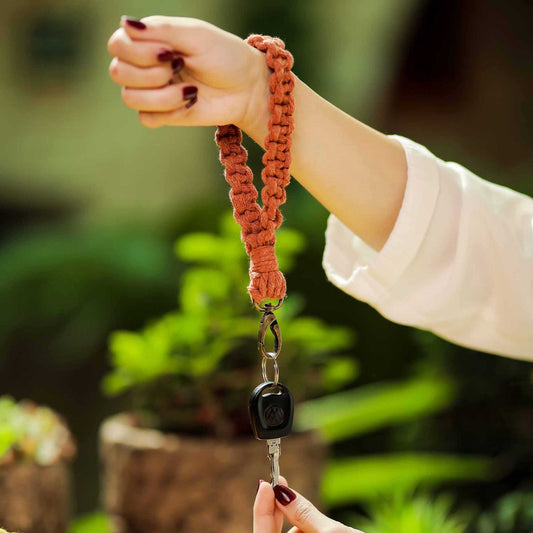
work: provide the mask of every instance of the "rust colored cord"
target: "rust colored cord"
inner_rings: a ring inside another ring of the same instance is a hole
[[[286,188],[290,180],[291,146],[292,142],[291,135],[294,129],[294,98],[292,94],[294,87],[294,77],[291,71],[293,60],[291,53],[284,49],[285,45],[281,39],[252,33],[246,40],[248,44],[265,53],[266,61],[272,72],[269,82],[271,94],[269,105],[271,114],[268,124],[268,134],[265,140],[265,152],[262,159],[264,166],[261,175],[264,185],[261,192],[262,208],[257,203],[258,192],[253,183],[253,173],[246,163],[248,153],[242,145],[242,131],[233,124],[217,126],[215,140],[220,149],[219,159],[225,168],[224,177],[231,187],[230,198],[234,208],[234,218],[241,227],[241,239],[250,258],[250,284],[248,288],[252,301],[259,307],[264,299],[278,299],[282,301],[286,294],[286,281],[279,269],[274,247],[276,239],[275,232],[283,221],[279,206],[286,201]]]

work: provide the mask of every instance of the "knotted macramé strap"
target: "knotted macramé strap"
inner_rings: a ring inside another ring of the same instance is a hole
[[[234,217],[242,228],[241,236],[250,259],[250,283],[248,290],[253,301],[260,306],[264,299],[284,299],[286,292],[286,284],[284,276],[279,270],[274,248],[276,238],[274,233],[282,223],[282,215],[278,207],[286,201],[285,187],[289,184],[290,178],[289,168],[291,163],[291,134],[294,129],[294,98],[292,94],[294,87],[294,77],[291,71],[293,64],[293,57],[284,47],[284,42],[279,38],[253,34],[245,40],[248,44],[265,53],[267,64],[273,72],[269,81],[271,95],[269,104],[271,116],[268,122],[268,134],[265,140],[265,152],[262,159],[264,166],[261,175],[264,185],[261,192],[262,208],[257,203],[258,192],[253,183],[253,173],[247,165],[247,151],[242,145],[242,131],[234,124],[217,126],[215,140],[220,149],[219,159],[225,168],[225,178],[231,187],[230,196],[234,209]]]

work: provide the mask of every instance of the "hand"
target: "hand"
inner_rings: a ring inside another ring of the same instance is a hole
[[[157,127],[165,125],[198,126],[234,124],[244,129],[255,119],[254,101],[256,92],[263,95],[268,88],[268,68],[263,53],[250,46],[242,39],[203,20],[181,17],[150,16],[139,21],[123,17],[120,27],[111,37],[108,43],[109,51],[114,57],[110,65],[110,76],[115,83],[122,86],[122,99],[128,107],[138,110],[141,123],[148,127]],[[197,88],[197,102],[190,104],[194,99],[194,91],[189,90],[189,99],[185,101],[183,89],[191,86]]]
[[[294,527],[288,533],[363,533],[329,518],[323,514],[310,502],[301,495],[289,488],[285,479],[280,476],[280,484],[273,490],[269,483],[262,481],[259,486],[254,506],[253,533],[281,533],[284,515]]]

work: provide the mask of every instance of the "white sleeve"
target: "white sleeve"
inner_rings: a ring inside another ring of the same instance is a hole
[[[381,251],[377,252],[359,238],[333,215],[328,218],[323,264],[328,280],[350,295],[369,304],[391,321],[428,330],[452,342],[482,351],[516,358],[533,360],[533,199],[504,187],[483,180],[457,163],[442,161],[422,146],[406,138],[393,135],[402,145],[406,154],[408,170],[407,186],[399,215],[392,232]]]

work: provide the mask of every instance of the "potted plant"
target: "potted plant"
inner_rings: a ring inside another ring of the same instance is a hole
[[[223,220],[220,234],[199,233],[186,235],[176,242],[176,253],[182,260],[194,263],[183,275],[179,296],[179,308],[152,322],[139,332],[116,331],[110,338],[112,371],[104,378],[103,389],[108,396],[129,392],[134,403],[132,411],[117,415],[105,421],[101,428],[101,453],[104,465],[104,502],[116,532],[148,531],[162,533],[178,531],[249,531],[252,503],[259,476],[267,476],[266,445],[253,439],[249,425],[247,406],[250,392],[261,380],[260,357],[257,351],[257,330],[260,316],[250,303],[245,288],[248,282],[248,259],[239,238],[239,228],[229,213]],[[280,357],[281,381],[290,387],[296,402],[341,388],[355,377],[358,366],[352,357],[335,355],[352,344],[354,335],[345,328],[331,326],[316,318],[301,315],[303,299],[292,293],[276,314],[282,330],[283,347]],[[282,441],[281,469],[294,486],[316,499],[325,447],[316,432],[303,432]],[[287,273],[304,244],[299,232],[280,230],[276,248],[281,270]]]
[[[39,406],[29,401],[15,402],[11,397],[3,396],[0,400],[0,525],[11,530],[27,533],[66,533],[70,512],[70,462],[75,454],[75,446],[71,435],[64,421],[49,408]]]

